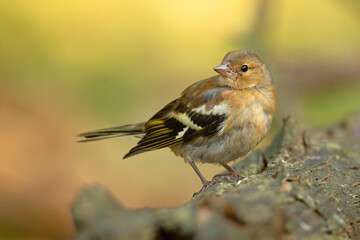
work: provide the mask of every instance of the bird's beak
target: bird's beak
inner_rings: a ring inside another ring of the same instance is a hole
[[[234,73],[233,72],[229,67],[228,63],[223,63],[225,64],[222,64],[218,66],[213,68],[216,72],[223,76],[227,77],[232,78],[234,77]]]

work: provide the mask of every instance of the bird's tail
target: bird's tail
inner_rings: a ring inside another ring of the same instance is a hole
[[[117,137],[133,136],[137,137],[141,137],[145,135],[145,122],[142,123],[134,124],[130,124],[117,127],[108,128],[96,130],[91,131],[79,134],[78,137],[84,138],[78,141],[79,142],[87,142],[100,140]]]

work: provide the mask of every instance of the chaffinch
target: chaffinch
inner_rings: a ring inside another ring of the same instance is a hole
[[[123,158],[127,158],[145,152],[168,147],[177,155],[181,157],[190,164],[200,178],[205,188],[212,183],[204,178],[194,162],[220,164],[230,172],[228,176],[238,179],[243,179],[228,163],[235,160],[243,158],[255,148],[265,136],[270,127],[273,116],[276,110],[276,98],[275,91],[270,74],[266,66],[257,55],[249,51],[232,51],[227,54],[220,65],[213,69],[220,74],[195,83],[183,91],[180,97],[169,103],[146,122],[92,131],[78,135],[85,138],[79,142],[84,142],[124,136],[136,136],[141,138],[137,145],[130,150]]]

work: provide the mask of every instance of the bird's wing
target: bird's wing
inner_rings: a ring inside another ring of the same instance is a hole
[[[175,100],[167,105],[150,119],[146,124],[146,135],[139,141],[137,145],[129,151],[130,152],[123,157],[125,158],[144,152],[171,146],[183,142],[188,142],[200,136],[210,136],[222,130],[229,111],[228,105],[219,99],[215,105],[210,101],[204,101],[209,98],[213,98],[209,95],[219,95],[219,93],[213,89],[208,89],[197,100],[201,105],[195,107],[189,103],[187,104],[184,95],[180,98]],[[218,89],[218,91],[222,91],[224,89]],[[205,98],[205,100],[201,100],[201,98]]]

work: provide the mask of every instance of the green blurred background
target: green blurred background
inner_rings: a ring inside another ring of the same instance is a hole
[[[156,111],[179,95],[183,89],[194,82],[216,74],[212,68],[221,62],[223,56],[229,51],[237,49],[248,49],[257,53],[270,67],[277,89],[279,108],[271,132],[262,146],[266,145],[278,129],[284,116],[295,115],[306,127],[326,126],[339,120],[360,107],[360,1],[327,0],[309,1],[264,0],[248,1],[243,0],[157,1],[138,0],[130,1],[102,1],[68,0],[58,1],[0,0],[0,239],[63,239],[72,235],[74,230],[68,210],[81,188],[95,182],[106,185],[127,208],[179,206],[192,197],[192,193],[200,189],[201,183],[192,169],[166,149],[139,155],[123,162],[122,156],[136,143],[137,139],[119,139],[79,145],[74,137],[79,132],[146,120]],[[200,168],[209,179],[223,169],[210,165],[201,165]]]

